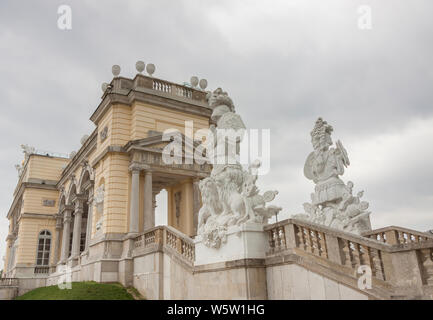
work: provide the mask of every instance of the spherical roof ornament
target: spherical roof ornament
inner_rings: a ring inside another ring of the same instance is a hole
[[[200,87],[203,91],[204,90],[207,88],[208,83],[206,79],[201,79],[199,82]]]
[[[137,61],[135,66],[137,71],[141,74],[144,71],[145,67],[145,63],[142,61]]]
[[[197,87],[197,86],[199,82],[199,81],[198,77],[194,76],[193,75],[190,79],[190,82],[191,84],[194,88]]]
[[[151,63],[149,64],[147,64],[146,69],[146,70],[150,77],[151,76],[152,78],[152,75],[155,71],[155,65]]]
[[[109,84],[104,82],[101,87],[101,88],[104,93],[107,89],[109,85]]]
[[[112,73],[115,77],[119,76],[121,69],[119,65],[113,65],[112,68]]]

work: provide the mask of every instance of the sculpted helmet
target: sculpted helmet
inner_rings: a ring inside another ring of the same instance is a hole
[[[333,130],[333,129],[334,128],[321,118],[318,118],[313,129],[310,134],[311,134],[311,141],[314,149],[316,150],[320,148],[325,145],[328,146],[332,145],[332,141],[330,137]]]

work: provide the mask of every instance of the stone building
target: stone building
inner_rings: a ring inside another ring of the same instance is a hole
[[[178,129],[182,134],[182,145],[194,148],[196,143],[189,138],[185,121],[193,121],[192,132],[208,128],[212,123],[212,108],[207,101],[207,92],[190,86],[180,85],[137,73],[134,79],[116,76],[105,89],[100,103],[90,118],[96,128],[89,136],[83,137],[81,149],[67,157],[45,154],[25,147],[25,160],[19,168],[19,179],[7,217],[9,221],[4,277],[18,280],[0,283],[0,288],[15,287],[21,293],[36,287],[54,284],[67,275],[74,281],[118,282],[135,287],[150,299],[352,299],[433,298],[433,264],[432,259],[433,235],[397,227],[369,231],[361,235],[349,233],[305,220],[291,219],[268,225],[246,224],[228,231],[228,243],[222,248],[202,248],[197,236],[198,217],[202,202],[198,182],[211,174],[212,165],[195,163],[167,164],[162,160],[162,150],[168,143],[161,134],[167,129]],[[167,190],[167,226],[155,226],[155,197],[163,189]],[[359,286],[359,266],[369,266],[372,277],[372,287]],[[227,253],[229,249],[242,252],[235,257]],[[246,242],[240,246],[239,233]]]

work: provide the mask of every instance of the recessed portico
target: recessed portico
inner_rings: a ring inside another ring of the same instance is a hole
[[[155,226],[155,197],[162,189],[166,189],[168,197],[167,214],[167,221],[169,225],[190,236],[195,235],[197,217],[200,206],[200,197],[197,182],[210,174],[211,167],[207,164],[202,165],[196,164],[165,164],[162,157],[163,148],[168,142],[162,140],[162,135],[130,142],[126,148],[131,160],[129,165],[130,179],[129,212],[128,231],[130,235],[146,230]]]

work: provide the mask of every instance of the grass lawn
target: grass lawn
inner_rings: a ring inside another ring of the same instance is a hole
[[[72,289],[59,289],[57,285],[38,288],[28,292],[23,295],[16,298],[16,300],[134,300],[133,296],[120,284],[109,284],[99,283],[91,281],[92,282],[72,282]]]

